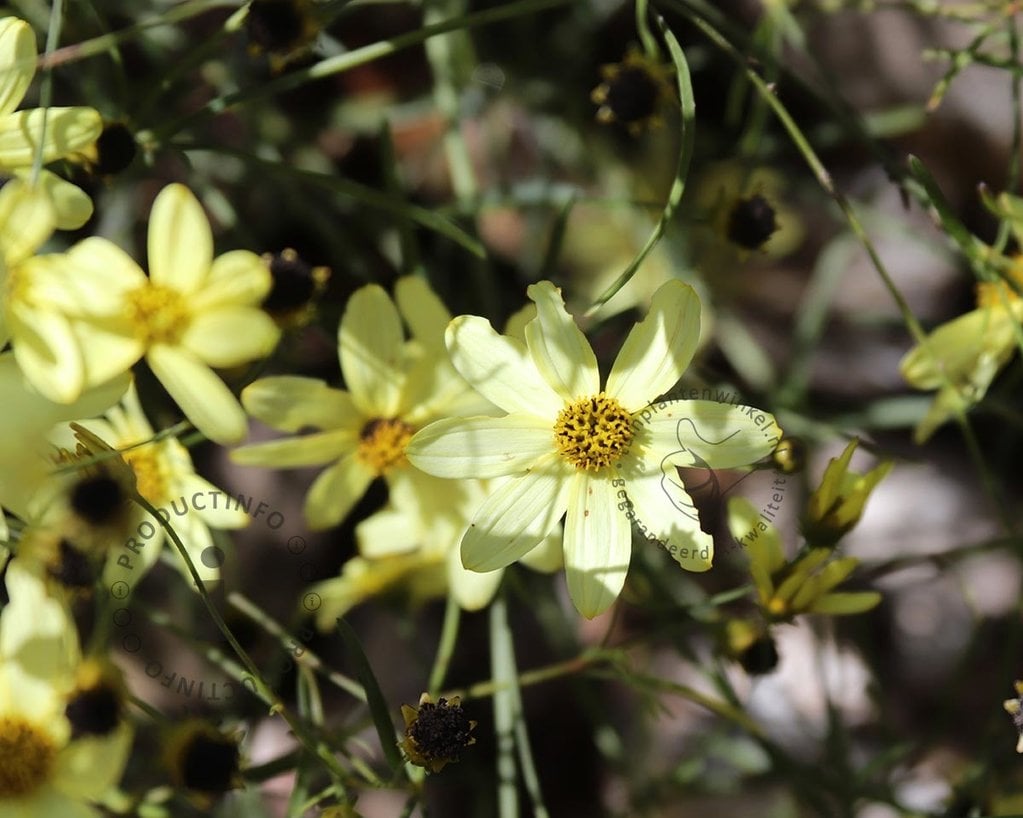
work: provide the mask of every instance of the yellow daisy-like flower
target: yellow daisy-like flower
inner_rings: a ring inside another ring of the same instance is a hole
[[[236,529],[248,525],[249,517],[240,505],[230,503],[227,494],[197,474],[188,450],[173,436],[153,441],[155,433],[143,411],[134,384],[119,404],[107,411],[104,418],[80,421],[80,425],[92,432],[113,448],[122,450],[122,456],[134,473],[139,494],[166,516],[180,538],[202,579],[207,582],[219,579],[219,556],[210,550],[214,542],[209,528]],[[104,579],[107,586],[127,572],[133,586],[155,564],[167,537],[162,528],[158,528],[152,540],[136,536],[129,547],[115,550],[119,560],[108,560]],[[191,575],[184,564],[178,561],[182,572],[191,584]],[[139,509],[138,520],[149,518]]]
[[[15,17],[0,18],[0,172],[11,172],[16,169],[30,167],[40,148],[44,164],[82,151],[95,141],[102,129],[102,118],[95,109],[84,107],[56,107],[16,111],[34,78],[37,54],[34,34],[26,22]]]
[[[0,615],[0,818],[100,818],[101,813],[89,803],[98,801],[121,777],[132,742],[132,728],[124,721],[103,732],[76,730],[67,710],[76,693],[76,670],[80,657],[74,626],[62,605],[46,595],[43,582],[23,568],[16,559],[7,569],[6,582],[10,602]]]
[[[211,368],[233,367],[270,354],[281,333],[272,320],[257,306],[272,286],[269,271],[256,254],[243,250],[231,251],[214,258],[212,232],[201,205],[185,186],[173,183],[162,190],[153,204],[148,231],[149,277],[121,248],[102,238],[87,238],[68,251],[62,262],[68,280],[59,301],[62,311],[73,318],[84,360],[87,384],[99,383],[125,371],[142,357],[196,428],[212,441],[224,444],[237,443],[246,434],[246,419],[240,403]]]
[[[1009,362],[1017,347],[1016,326],[1023,318],[1023,299],[1014,288],[1004,281],[982,282],[977,285],[977,308],[939,326],[928,335],[924,342],[913,347],[900,362],[900,371],[907,382],[919,390],[939,390],[929,410],[914,431],[914,442],[923,443],[943,424],[959,411],[965,411],[981,401],[997,374]],[[1007,278],[1018,287],[1023,287],[1023,256],[1017,256],[1007,272]]]
[[[450,323],[445,339],[455,367],[478,392],[509,414],[502,417],[453,418],[439,421],[418,432],[406,448],[409,461],[425,471],[442,477],[511,478],[497,486],[482,504],[462,540],[461,554],[464,567],[483,572],[497,570],[520,558],[547,536],[565,513],[564,553],[569,593],[583,615],[593,617],[610,607],[624,584],[631,551],[631,521],[635,521],[645,538],[661,544],[686,570],[707,571],[713,559],[713,539],[700,529],[698,514],[679,476],[678,467],[732,468],[751,464],[770,454],[782,434],[771,415],[749,407],[694,400],[652,402],[676,383],[693,358],[698,341],[700,301],[691,287],[673,279],[655,292],[648,315],[631,330],[602,389],[593,349],[565,309],[559,290],[547,280],[530,286],[527,293],[537,306],[537,317],[525,327],[526,343],[496,333],[483,318],[462,315]]]
[[[326,529],[342,521],[375,478],[384,477],[391,491],[410,498],[441,498],[433,513],[462,519],[467,489],[459,482],[441,481],[410,466],[405,456],[406,443],[419,428],[440,417],[484,410],[485,405],[450,366],[438,341],[450,314],[433,292],[419,279],[406,277],[396,285],[397,306],[379,285],[366,285],[350,297],[338,330],[339,362],[348,391],[332,388],[321,380],[296,376],[262,378],[244,389],[241,397],[249,414],[277,430],[294,433],[304,429],[317,430],[310,434],[241,447],[232,451],[231,459],[240,464],[289,468],[333,463],[312,483],[303,512],[312,529]],[[402,317],[413,332],[414,341],[405,341]]]

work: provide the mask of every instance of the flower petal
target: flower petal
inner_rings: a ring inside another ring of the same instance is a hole
[[[84,386],[85,374],[82,352],[65,316],[51,310],[35,309],[19,304],[11,304],[8,317],[11,335],[15,339],[14,355],[26,379],[46,398],[57,403],[70,403],[78,398]]]
[[[63,256],[63,270],[58,270],[62,275],[51,276],[54,284],[46,293],[67,315],[78,315],[123,317],[126,293],[147,285],[146,276],[131,257],[115,244],[101,237],[90,237],[78,243]],[[42,258],[62,258],[59,256],[46,256]]]
[[[200,292],[211,269],[213,257],[213,241],[209,222],[200,203],[188,188],[181,184],[173,183],[163,188],[154,201],[149,219],[147,255],[151,281],[189,295]]]
[[[565,309],[560,290],[548,281],[542,281],[527,288],[527,294],[537,306],[537,318],[526,325],[525,332],[529,353],[536,367],[549,385],[563,400],[568,401],[599,393],[600,381],[596,358],[585,336]]]
[[[347,429],[336,430],[242,446],[234,449],[230,453],[230,460],[241,465],[264,466],[279,468],[294,468],[321,465],[336,459],[346,453],[355,449],[358,435]]]
[[[633,444],[638,452],[649,451],[656,459],[670,452],[676,466],[721,469],[750,465],[771,454],[783,435],[773,416],[756,408],[701,400],[678,400],[658,403],[637,415],[636,434]]]
[[[32,255],[50,236],[56,226],[56,217],[52,206],[45,192],[15,178],[0,188],[0,251],[8,267],[12,267]]]
[[[2,72],[0,76],[0,117],[13,112],[22,101],[34,77],[37,54],[35,36],[27,22],[13,16],[0,19],[0,64]]]
[[[483,609],[492,600],[498,589],[504,573],[501,569],[483,573],[466,569],[462,564],[458,548],[452,548],[446,553],[445,561],[449,590],[463,610],[476,611]]]
[[[558,455],[552,454],[543,458],[525,475],[507,480],[498,485],[480,507],[461,542],[461,556],[464,567],[476,571],[490,571],[505,567],[520,558],[543,540],[559,521],[567,508],[569,483],[572,475]]]
[[[988,357],[997,360],[999,368],[1015,349],[1014,332],[1015,322],[1010,311],[997,307],[975,309],[939,326],[927,336],[925,342],[916,346],[905,355],[900,363],[900,371],[908,383],[919,389],[937,389],[949,382],[954,386],[969,385],[982,359]]]
[[[71,154],[80,152],[91,145],[102,131],[102,119],[96,110],[84,107],[48,108],[42,153],[43,162],[48,163]],[[12,170],[31,166],[39,146],[43,129],[44,109],[29,109],[0,116],[0,168]]]
[[[415,519],[398,507],[387,506],[358,523],[355,527],[355,534],[360,556],[370,560],[384,559],[411,552],[420,548],[415,533]]]
[[[539,544],[520,559],[520,563],[533,570],[544,573],[552,573],[561,569],[564,565],[563,530],[559,524]]]
[[[200,313],[193,318],[181,339],[181,344],[198,358],[213,367],[231,367],[268,356],[274,349],[280,337],[280,329],[267,314],[256,308],[241,306],[219,308]]]
[[[490,417],[450,418],[434,422],[415,434],[406,448],[406,456],[413,465],[432,475],[450,478],[486,478],[517,474],[526,470],[540,458],[554,450],[553,433],[549,422],[530,415],[515,414],[497,418]]]
[[[313,484],[306,498],[304,509],[306,520],[312,530],[323,530],[339,524],[363,495],[374,478],[374,474],[364,465],[354,452],[339,461],[319,475]]]
[[[564,400],[547,384],[529,358],[525,346],[520,342],[498,334],[485,319],[475,316],[463,315],[452,320],[446,332],[446,343],[454,366],[470,385],[494,404],[509,413],[525,413],[553,420],[564,406]]]
[[[189,352],[164,344],[154,344],[147,353],[146,360],[154,373],[187,417],[203,435],[215,442],[225,445],[237,443],[244,438],[247,430],[246,416],[237,399],[218,376],[206,365]]]
[[[627,574],[631,553],[631,524],[624,510],[618,508],[617,487],[613,487],[611,477],[603,474],[593,475],[581,470],[571,480],[564,536],[564,552],[567,583],[570,596],[576,608],[586,617],[593,618],[608,609],[621,592]]]
[[[400,317],[396,307],[384,290],[377,285],[368,285],[359,289],[350,297],[340,323],[338,337],[340,363],[345,382],[355,404],[362,413],[370,418],[393,418],[398,409],[403,381],[401,362],[404,345],[404,336]]]
[[[323,430],[345,428],[357,433],[366,420],[357,411],[349,393],[330,387],[322,380],[300,376],[275,376],[260,379],[247,386],[241,393],[242,404],[249,414],[263,423],[281,431],[294,433],[309,427]]]
[[[398,309],[409,328],[413,337],[428,347],[443,349],[445,329],[452,316],[443,303],[424,278],[416,276],[404,276],[396,282],[394,294]]]
[[[273,281],[267,265],[254,252],[243,250],[236,250],[222,254],[213,260],[201,290],[197,291],[189,304],[198,312],[225,306],[258,306],[270,291]]]
[[[250,518],[244,507],[235,498],[232,503],[232,496],[195,473],[181,475],[174,488],[186,502],[189,508],[204,525],[219,529],[238,529],[248,526]]]
[[[125,767],[132,744],[133,732],[129,724],[123,723],[107,736],[85,736],[70,742],[57,756],[53,777],[53,788],[75,800],[98,800],[119,781]]]
[[[95,386],[125,375],[145,352],[142,342],[126,331],[118,331],[119,327],[115,324],[112,329],[98,322],[75,322],[74,327],[85,368],[85,380],[87,385]]]
[[[91,217],[94,211],[92,200],[84,190],[43,168],[39,175],[39,183],[52,204],[56,217],[56,227],[60,230],[75,230],[83,226]],[[21,176],[27,176],[29,172],[25,171]]]
[[[619,474],[625,481],[623,488],[616,496],[620,502],[631,502],[635,522],[645,539],[662,547],[686,570],[700,572],[711,568],[714,552],[713,538],[701,529],[697,510],[686,490],[670,458],[665,458],[658,470],[651,470],[628,455],[619,464]]]
[[[692,287],[677,280],[671,280],[662,285],[653,295],[648,315],[631,330],[616,359],[608,378],[606,389],[607,394],[618,399],[629,412],[640,409],[674,386],[692,361],[700,338],[700,300]]]

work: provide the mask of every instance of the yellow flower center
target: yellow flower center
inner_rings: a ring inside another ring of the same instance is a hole
[[[1000,280],[996,282],[979,282],[976,287],[976,299],[978,308],[1003,308],[1015,306],[1021,301],[1020,295],[1005,281]],[[1008,278],[1023,291],[1023,256],[1015,259],[1007,274]]]
[[[559,413],[554,427],[555,443],[560,454],[577,468],[596,471],[614,463],[627,452],[633,437],[631,414],[625,410],[617,400],[601,393],[595,396],[581,399],[568,405]]]
[[[154,505],[159,505],[166,499],[167,489],[166,471],[155,446],[150,445],[130,449],[122,455],[135,474],[137,482],[137,491],[141,496]]]
[[[156,343],[177,344],[190,321],[190,313],[184,297],[175,290],[158,284],[148,283],[127,294],[127,313],[136,338],[148,345]]]
[[[0,800],[25,796],[36,790],[49,778],[57,753],[57,749],[50,737],[31,723],[19,717],[0,717]]]
[[[407,464],[405,453],[406,446],[416,430],[408,424],[398,419],[387,419],[377,418],[368,422],[361,431],[357,452],[357,456],[378,475],[382,475],[392,468],[403,466]]]

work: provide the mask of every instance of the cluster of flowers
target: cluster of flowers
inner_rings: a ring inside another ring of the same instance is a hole
[[[132,368],[143,359],[196,431],[227,447],[236,464],[280,468],[327,466],[310,487],[303,510],[310,529],[328,529],[345,519],[374,479],[388,484],[387,506],[355,526],[359,556],[346,563],[341,576],[316,586],[324,602],[316,616],[323,628],[383,584],[405,576],[429,594],[444,588],[464,609],[484,608],[495,594],[504,568],[518,561],[542,571],[565,569],[569,598],[581,614],[594,618],[613,605],[626,580],[635,528],[688,571],[709,570],[715,547],[679,477],[679,468],[740,469],[775,455],[781,433],[771,415],[727,402],[661,399],[683,376],[698,349],[701,304],[692,287],[672,279],[655,291],[647,315],[632,328],[605,379],[594,353],[552,282],[537,282],[502,334],[477,315],[452,316],[422,278],[401,278],[391,294],[371,283],[351,295],[337,330],[338,357],[345,389],[295,374],[261,378],[243,388],[239,400],[217,372],[268,357],[282,331],[265,306],[274,281],[270,266],[252,251],[236,250],[215,256],[213,232],[199,200],[182,184],[167,185],[154,200],[148,221],[148,275],[128,253],[104,238],[88,237],[59,252],[40,252],[56,231],[84,226],[93,211],[87,195],[40,165],[89,154],[104,129],[100,115],[89,107],[16,111],[33,78],[35,38],[26,22],[0,19],[0,170],[11,177],[0,190],[0,373],[7,431],[0,441],[0,548],[8,601],[0,617],[0,812],[12,803],[16,814],[94,815],[93,803],[120,779],[132,741],[123,676],[97,643],[83,656],[70,603],[118,570],[112,552],[152,509],[165,508],[178,498],[220,491],[195,473],[189,453],[170,430],[154,430],[132,382]],[[877,603],[876,595],[830,594],[856,563],[839,560],[811,577],[832,552],[836,535],[806,560],[786,564],[775,537],[754,552],[754,578],[769,622],[810,610],[850,613]],[[214,792],[230,785],[238,769],[237,745],[231,737],[185,724],[175,742],[178,777],[193,790]],[[210,529],[233,529],[248,523],[244,509],[208,505],[174,519],[181,569],[189,581],[213,582],[219,569],[199,557],[213,543]],[[848,455],[825,484],[813,521],[829,538],[852,527],[877,479],[847,474]],[[444,753],[430,755],[431,737],[409,725],[406,752],[414,762],[439,770]],[[457,707],[440,700],[442,723],[465,744],[473,726]],[[279,439],[243,446],[250,416],[285,434]],[[156,564],[164,534],[137,552],[136,578]],[[197,777],[189,753],[218,760]]]

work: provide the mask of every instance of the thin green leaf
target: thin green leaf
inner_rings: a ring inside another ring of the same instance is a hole
[[[960,247],[965,254],[976,264],[982,263],[981,253],[985,248],[955,215],[937,183],[919,158],[911,155],[908,161],[912,177],[922,186],[945,231]]]
[[[344,619],[338,617],[337,626],[356,675],[365,690],[371,717],[378,734],[385,757],[394,772],[400,772],[404,767],[404,762],[396,740],[396,733],[387,702],[355,631],[351,627]]]

